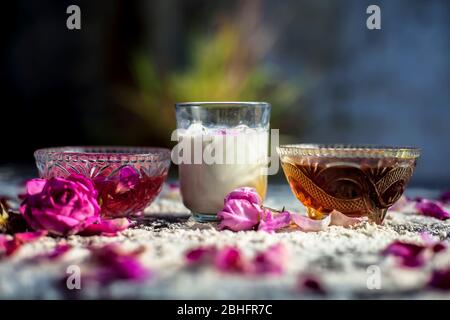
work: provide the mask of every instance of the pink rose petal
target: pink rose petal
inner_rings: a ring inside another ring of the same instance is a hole
[[[138,171],[134,168],[130,166],[126,166],[121,169],[120,170],[119,177],[119,181],[117,184],[115,192],[118,194],[122,194],[131,190],[135,188],[135,186],[139,183],[140,179],[140,176]]]
[[[78,234],[85,236],[101,235],[110,236],[115,236],[119,232],[127,229],[132,223],[128,218],[116,218],[114,219],[101,219],[99,223],[94,223],[89,225],[83,230]]]
[[[94,263],[94,275],[93,280],[99,281],[100,283],[105,284],[118,280],[137,281],[142,281],[148,279],[151,275],[150,270],[143,265],[139,260],[138,256],[141,254],[142,250],[139,249],[131,252],[123,251],[122,247],[118,244],[109,244],[99,248],[92,249],[92,256]]]
[[[450,268],[439,270],[434,270],[429,281],[428,285],[433,288],[441,290],[450,290]]]
[[[0,250],[4,252],[6,256],[9,256],[16,252],[22,245],[35,241],[45,236],[48,233],[44,231],[39,231],[35,232],[16,233],[11,240],[4,235],[0,235]]]
[[[225,247],[225,248],[218,250],[215,257],[214,262],[215,266],[219,271],[230,272],[243,272],[245,269],[245,262],[239,249],[232,247]]]
[[[326,229],[330,224],[331,220],[331,216],[329,215],[323,219],[319,220],[315,220],[302,215],[297,213],[291,213],[291,215],[292,219],[297,226],[303,231],[322,231]]]
[[[46,183],[46,180],[44,179],[32,179],[26,182],[26,190],[27,194],[33,195],[41,192],[43,189]]]
[[[421,232],[421,237],[424,242],[426,247],[431,248],[434,253],[437,253],[443,251],[447,249],[447,247],[445,243],[440,241],[436,241],[428,232],[423,232],[422,234]]]
[[[270,209],[265,209],[260,222],[258,226],[258,230],[265,231],[269,233],[273,233],[273,232],[290,225],[291,221],[291,216],[290,212],[286,211],[276,214],[269,210]]]
[[[282,273],[287,262],[287,252],[282,244],[278,244],[272,246],[265,250],[259,253],[251,260],[246,259],[239,248],[228,246],[221,249],[218,249],[214,247],[201,247],[187,251],[185,257],[188,265],[211,265],[221,272],[226,272],[239,273],[251,275],[274,274],[278,274]]]
[[[426,216],[433,217],[441,220],[445,220],[450,219],[450,213],[448,212],[438,203],[430,200],[423,199],[416,203],[416,208],[419,212],[420,213]]]
[[[314,275],[300,275],[298,279],[298,286],[299,290],[303,292],[306,291],[314,294],[318,294],[322,295],[327,293],[326,292],[323,287],[319,278]]]
[[[190,250],[185,254],[185,258],[188,263],[191,264],[195,264],[204,263],[210,260],[214,257],[216,253],[216,249],[213,247],[202,247],[198,248],[195,248]]]
[[[66,243],[60,243],[51,251],[47,253],[39,255],[36,256],[32,258],[33,261],[40,262],[40,261],[57,260],[59,259],[72,249],[72,246]]]
[[[450,190],[447,191],[441,194],[440,199],[441,201],[445,203],[449,203],[450,205]]]
[[[250,268],[250,272],[256,274],[282,274],[284,270],[285,266],[287,262],[287,252],[284,246],[280,243],[270,247],[264,251],[256,255],[254,259],[251,261]]]
[[[360,223],[365,219],[358,217],[349,217],[338,211],[335,210],[330,213],[331,218],[330,225],[341,226],[346,227],[355,225]]]
[[[425,260],[424,254],[426,247],[421,245],[403,242],[401,241],[395,241],[389,245],[383,250],[382,254],[386,256],[390,255],[398,258],[401,266],[413,268],[420,267],[424,265],[426,261]]]

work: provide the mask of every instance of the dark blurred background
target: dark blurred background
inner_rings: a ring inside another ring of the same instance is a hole
[[[419,146],[424,150],[412,183],[436,188],[450,185],[450,0],[391,0],[385,1],[337,0],[244,0],[240,1],[182,0],[91,0],[81,1],[15,0],[2,4],[2,57],[1,61],[2,113],[2,164],[33,164],[32,152],[39,147],[67,145],[140,145],[171,146],[170,133],[175,128],[173,104],[178,101],[249,100],[272,102],[272,127],[281,129],[281,142],[364,143]],[[368,30],[366,9],[371,3],[381,6],[381,30]],[[81,7],[81,30],[68,30],[66,8],[73,3]]]

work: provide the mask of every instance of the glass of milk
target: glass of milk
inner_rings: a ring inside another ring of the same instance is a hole
[[[263,102],[190,102],[176,104],[177,131],[175,136],[178,143],[172,152],[172,158],[179,166],[180,187],[184,205],[192,211],[194,219],[200,222],[217,221],[216,214],[223,208],[225,196],[234,189],[241,187],[254,187],[261,197],[265,198],[267,187],[267,168],[268,164],[270,104]]]

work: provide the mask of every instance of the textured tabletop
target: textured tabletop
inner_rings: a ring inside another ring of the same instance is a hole
[[[304,232],[296,230],[286,230],[273,234],[257,231],[236,232],[228,231],[218,231],[215,224],[200,224],[189,219],[188,211],[181,203],[177,193],[166,189],[147,211],[145,220],[115,237],[95,236],[91,237],[71,236],[66,239],[46,237],[25,245],[14,255],[0,260],[0,298],[41,298],[50,299],[73,298],[136,298],[217,299],[351,298],[450,298],[450,292],[429,290],[426,286],[433,265],[443,262],[433,260],[421,268],[399,268],[393,258],[383,257],[380,253],[388,244],[397,239],[412,242],[423,243],[422,233],[426,231],[435,237],[448,243],[450,239],[450,223],[418,215],[412,212],[390,212],[383,225],[379,226],[366,222],[350,228],[331,226],[325,231],[315,232]],[[62,285],[61,279],[65,276],[68,265],[78,265],[84,273],[90,267],[85,261],[89,252],[86,248],[119,241],[124,247],[133,248],[140,245],[144,246],[143,261],[153,274],[148,280],[136,282],[126,281],[116,281],[106,285],[82,283],[81,290],[69,290]],[[221,272],[208,265],[192,269],[186,265],[185,254],[187,250],[201,246],[214,245],[220,247],[231,245],[239,247],[247,258],[277,243],[284,244],[288,258],[282,275],[246,275]],[[299,210],[299,205],[286,185],[271,185],[266,203],[269,207],[284,207]],[[49,261],[32,260],[34,256],[51,251],[60,241],[66,241],[74,248],[61,258]],[[320,296],[299,286],[299,282],[305,275],[312,276],[319,280],[325,292]],[[379,273],[380,289],[369,289],[367,284],[374,271]],[[14,193],[10,179],[2,184],[4,193]],[[450,261],[450,252],[440,254],[439,260]],[[410,190],[409,192],[427,195],[427,190]]]

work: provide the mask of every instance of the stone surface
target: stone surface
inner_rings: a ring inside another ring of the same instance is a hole
[[[430,291],[425,285],[433,264],[450,262],[450,253],[442,254],[423,269],[404,269],[397,267],[395,259],[382,257],[379,252],[395,239],[422,243],[421,233],[427,231],[437,239],[450,242],[450,223],[417,215],[407,209],[403,213],[391,211],[382,227],[368,222],[349,228],[331,226],[326,231],[306,233],[294,230],[288,230],[273,234],[252,231],[244,232],[218,231],[214,224],[199,224],[189,218],[188,211],[182,204],[177,193],[167,189],[147,211],[145,217],[134,227],[115,237],[88,237],[72,236],[66,239],[48,237],[24,246],[12,257],[0,261],[0,298],[33,298],[48,299],[81,298],[87,299],[96,298],[213,299],[237,299],[362,298],[450,298],[450,292]],[[143,245],[148,249],[144,254],[144,263],[152,269],[153,277],[147,281],[137,283],[122,281],[105,286],[91,285],[82,282],[82,290],[68,290],[60,279],[65,278],[67,265],[78,265],[84,273],[89,268],[85,263],[88,252],[86,246],[99,245],[118,241],[128,248]],[[249,257],[271,245],[280,242],[286,246],[290,258],[282,276],[247,276],[220,273],[208,266],[195,269],[186,267],[184,256],[185,251],[198,246],[211,245],[223,246],[230,245],[238,246]],[[266,204],[271,207],[299,210],[299,205],[287,186],[271,186]],[[30,257],[49,251],[60,241],[66,241],[75,247],[59,261],[33,263]],[[297,287],[298,279],[303,275],[313,275],[319,278],[327,292],[326,296],[319,296]],[[368,290],[367,283],[374,270],[380,273],[381,289]],[[427,190],[410,190],[420,194],[426,194]]]

